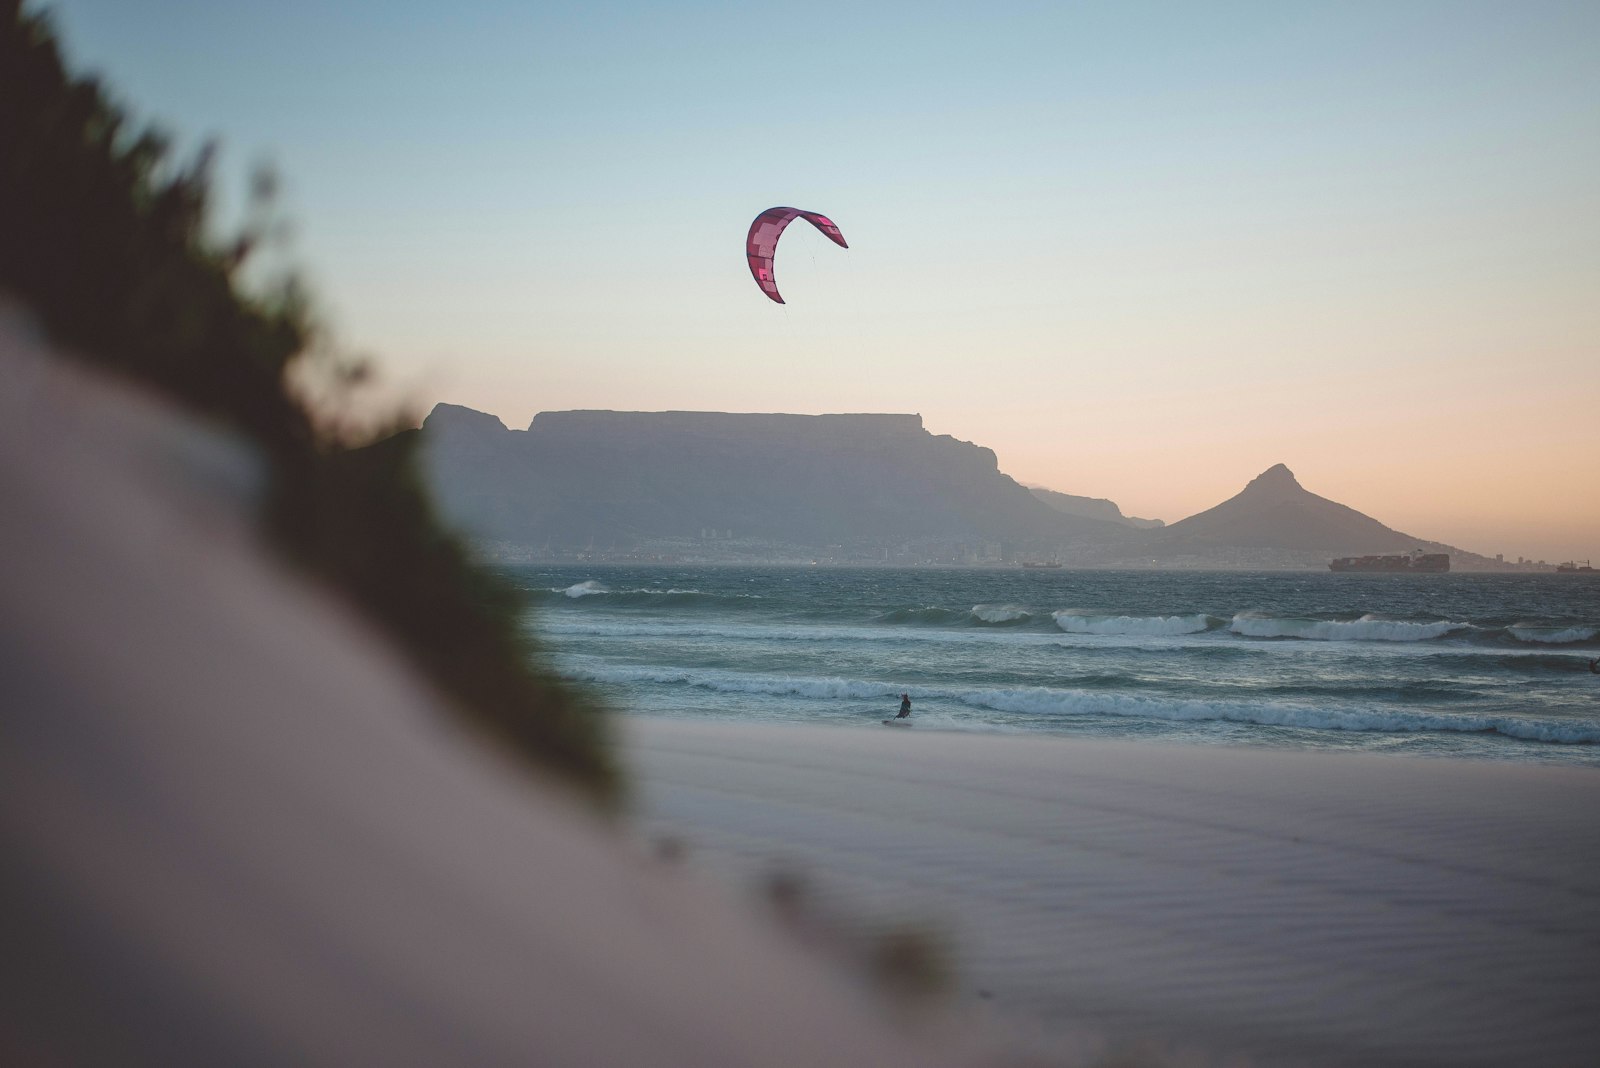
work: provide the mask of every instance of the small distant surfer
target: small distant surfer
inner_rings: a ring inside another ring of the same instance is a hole
[[[910,715],[911,709],[911,701],[908,694],[902,693],[901,699],[900,708],[896,718],[906,718]]]
[[[1590,659],[1588,663],[1590,671],[1596,674],[1600,674],[1600,658]]]

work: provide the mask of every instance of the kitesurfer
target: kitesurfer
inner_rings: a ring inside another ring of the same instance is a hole
[[[903,693],[901,697],[901,702],[899,711],[896,718],[904,718],[908,717],[911,711],[911,702],[908,694]]]

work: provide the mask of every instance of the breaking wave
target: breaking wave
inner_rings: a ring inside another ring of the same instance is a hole
[[[1600,627],[1585,625],[1543,625],[1531,623],[1516,623],[1507,628],[1507,633],[1520,642],[1544,644],[1575,644],[1593,641],[1600,633]]]
[[[569,586],[526,591],[534,602],[563,604],[568,602],[592,600],[595,604],[613,605],[627,607],[704,607],[725,606],[761,600],[758,594],[714,594],[691,588],[640,588],[614,589],[598,580],[586,580]]]
[[[1139,616],[1096,614],[1075,610],[1061,610],[1052,614],[1055,624],[1063,632],[1075,634],[1171,636],[1202,632],[1211,628],[1216,623],[1209,615],[1201,614],[1158,616]]]
[[[664,620],[681,613],[686,620],[718,611],[737,613],[740,619],[758,619],[749,613],[765,612],[775,622],[913,628],[926,632],[1004,630],[1020,638],[1022,632],[1119,638],[1132,641],[1212,634],[1217,638],[1284,639],[1317,642],[1415,643],[1442,640],[1498,648],[1592,645],[1600,641],[1600,624],[1569,618],[1470,621],[1469,615],[1448,619],[1419,619],[1373,613],[1336,618],[1255,610],[1157,613],[1069,608],[1052,611],[1033,604],[995,600],[962,608],[923,603],[884,608],[836,603],[775,604],[759,593],[704,591],[695,587],[615,588],[596,578],[565,586],[527,590],[533,603],[591,612],[618,608],[635,617],[644,609]]]
[[[970,616],[984,624],[1000,625],[1025,622],[1031,619],[1032,614],[1027,608],[1012,604],[981,604],[971,607]]]
[[[1230,631],[1241,636],[1259,638],[1283,638],[1324,641],[1388,641],[1403,642],[1426,641],[1474,628],[1471,623],[1452,621],[1418,622],[1382,619],[1369,614],[1354,620],[1345,621],[1273,616],[1247,612],[1235,615],[1229,626]]]

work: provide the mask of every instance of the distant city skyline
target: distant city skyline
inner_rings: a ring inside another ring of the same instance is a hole
[[[372,355],[391,392],[424,413],[436,400],[466,404],[523,427],[536,411],[574,409],[921,413],[929,430],[990,446],[1017,480],[1117,502],[1127,514],[1173,521],[1217,503],[1276,462],[1287,463],[1306,487],[1415,535],[1506,558],[1600,559],[1600,182],[1600,6],[1592,3],[1191,4],[811,6],[803,17],[741,4],[285,3],[269,7],[195,0],[64,0],[30,7],[52,11],[73,66],[98,72],[140,118],[156,121],[190,148],[218,136],[222,214],[235,214],[249,169],[266,159],[282,174],[292,262],[303,269],[339,344]],[[775,268],[787,305],[772,305],[748,277],[743,232],[758,211],[779,203],[827,213],[850,241],[845,251],[802,223],[785,236]]]

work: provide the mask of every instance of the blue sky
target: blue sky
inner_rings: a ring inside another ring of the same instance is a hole
[[[1170,520],[1220,501],[1273,462],[1288,462],[1308,487],[1409,531],[1489,553],[1600,556],[1600,493],[1574,497],[1570,475],[1600,461],[1600,3],[944,4],[886,5],[277,3],[68,0],[51,5],[74,62],[102,72],[136,110],[185,136],[221,139],[223,189],[236,194],[250,165],[269,159],[284,176],[292,258],[313,279],[326,317],[344,344],[375,353],[390,385],[422,409],[441,399],[473,405],[521,426],[538,410],[570,407],[922,412],[929,428],[995,447],[1007,473]],[[741,241],[751,216],[776,203],[827,212],[845,231],[848,252],[799,225],[784,237],[776,269],[788,306],[767,303],[747,276]]]

